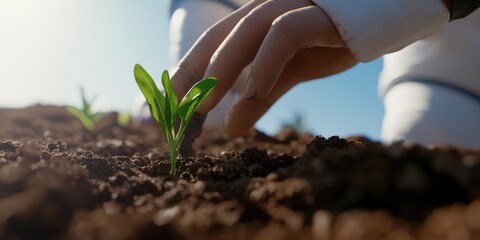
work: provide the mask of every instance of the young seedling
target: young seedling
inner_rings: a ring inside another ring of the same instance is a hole
[[[288,129],[293,130],[299,133],[304,133],[309,131],[308,128],[308,124],[306,123],[305,116],[302,114],[298,112],[295,112],[293,116],[293,119],[286,121],[283,122],[281,126],[281,129]]]
[[[210,77],[197,82],[187,93],[179,103],[171,82],[168,71],[164,71],[162,75],[162,84],[165,91],[165,95],[159,90],[153,79],[140,64],[136,64],[134,68],[134,75],[137,83],[141,91],[145,97],[152,115],[159,125],[165,137],[170,153],[170,163],[171,165],[170,174],[174,175],[176,171],[176,161],[178,146],[188,124],[201,102],[211,93],[217,82],[216,78]],[[180,122],[178,129],[175,129],[175,122],[178,115]]]
[[[130,122],[132,117],[130,113],[131,112],[119,112],[117,116],[117,123],[122,127],[127,127]]]
[[[81,86],[80,91],[81,91],[82,105],[83,105],[81,109],[73,106],[65,106],[66,109],[73,115],[77,117],[88,131],[92,131],[95,127],[95,126],[103,117],[105,115],[97,111],[97,109],[93,106],[95,106],[97,102],[97,98],[96,98],[91,102],[89,102],[86,98],[84,92],[84,90]]]

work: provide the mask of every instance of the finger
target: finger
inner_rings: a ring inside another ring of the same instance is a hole
[[[356,61],[351,55],[347,48],[331,48],[313,47],[315,48],[304,49],[300,50],[285,67],[276,84],[266,97],[259,99],[253,99],[242,98],[232,107],[225,120],[225,132],[232,137],[236,137],[244,135],[270,108],[283,94],[298,83],[304,81],[327,76],[341,72],[355,65]]]
[[[287,63],[279,79],[284,79],[286,74],[291,76],[287,79],[290,81],[294,81],[299,82],[326,77],[343,71],[354,66],[354,65],[358,63],[347,48],[313,47],[311,48],[301,49],[296,54],[292,60]]]
[[[311,1],[307,0],[299,0],[295,1],[287,0],[280,0],[274,1],[270,0],[258,6],[242,19],[230,33],[213,55],[204,76],[213,76],[217,77],[218,81],[217,85],[211,95],[203,102],[198,111],[201,112],[207,112],[217,105],[217,104],[232,86],[241,72],[254,58],[258,50],[272,23],[277,17],[290,10],[307,6],[312,5]]]
[[[266,0],[255,0],[257,1],[252,1],[223,19],[205,31],[180,61],[172,75],[172,84],[180,100],[192,86],[202,78],[212,55],[226,37],[239,21],[253,9],[265,1]]]
[[[288,12],[277,18],[270,29],[253,62],[248,82],[244,92],[244,97],[252,99],[265,97],[275,84],[283,69],[299,49],[315,46],[319,46],[338,47],[343,46],[343,42],[338,33],[334,25],[326,14],[319,8],[315,6],[310,6]]]
[[[261,116],[263,116],[278,99],[290,89],[295,85],[291,82],[283,81],[276,85],[275,86],[267,97],[261,99],[255,100],[251,100],[243,97],[238,100],[231,109],[227,115],[225,121],[224,129],[227,134],[231,137],[238,137],[243,135],[250,129],[251,129]]]

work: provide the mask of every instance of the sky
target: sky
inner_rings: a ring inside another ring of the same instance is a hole
[[[161,72],[170,68],[168,56],[168,1],[162,0],[72,0],[0,0],[0,107],[25,107],[35,104],[80,105],[80,86],[85,89],[87,97],[92,98],[96,96],[102,99],[101,111],[128,111],[139,91],[133,77],[133,65],[140,62],[155,79],[159,79]],[[382,67],[381,58],[369,63],[360,64],[346,72],[323,79],[302,83],[283,96],[255,126],[261,130],[271,134],[275,133],[283,123],[293,120],[295,114],[299,114],[313,133],[326,136],[339,135],[343,137],[354,135],[364,135],[376,140],[380,139],[380,132],[383,113],[383,106],[377,92],[377,79]]]

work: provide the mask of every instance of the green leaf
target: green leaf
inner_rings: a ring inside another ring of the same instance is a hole
[[[150,111],[164,133],[165,135],[167,132],[167,121],[165,115],[165,98],[156,85],[152,78],[140,64],[136,64],[134,68],[134,75],[138,86],[145,97],[149,106]]]
[[[174,90],[169,76],[168,71],[164,71],[162,75],[162,83],[165,90],[166,100],[165,106],[166,106],[165,116],[167,123],[168,128],[172,130],[173,132],[175,120],[177,112],[178,105],[178,101],[177,96]]]
[[[91,118],[94,123],[95,124],[99,122],[105,115],[104,113],[97,113],[99,112],[96,113],[92,115],[91,114],[90,120]]]
[[[120,126],[125,127],[130,123],[131,119],[131,114],[128,112],[119,112],[117,116],[117,122]]]
[[[82,102],[83,112],[88,113],[86,112],[90,112],[90,105],[86,98],[85,94],[84,89],[83,87],[80,87]]]
[[[182,100],[179,106],[178,113],[179,116],[185,124],[189,122],[191,118],[203,100],[208,96],[215,86],[217,82],[217,79],[213,77],[209,77],[198,82],[189,90]]]
[[[66,106],[65,108],[73,115],[77,117],[82,123],[85,128],[90,131],[91,130],[95,127],[95,124],[93,120],[84,112],[80,109],[77,108],[73,106]]]

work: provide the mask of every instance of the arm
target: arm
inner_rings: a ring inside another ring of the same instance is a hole
[[[385,54],[397,51],[416,41],[424,38],[437,32],[443,28],[449,21],[463,17],[471,13],[480,7],[480,0],[419,0],[415,1],[403,0],[386,0],[382,1],[372,0],[355,0],[345,1],[311,0],[318,6],[324,10],[336,26],[342,38],[354,57],[358,60],[364,62],[370,61]]]
[[[414,1],[406,0],[385,0],[381,1],[373,0],[354,0],[346,1],[312,0],[316,5],[324,10],[336,26],[341,36],[347,47],[355,58],[362,62],[368,62],[385,54],[397,51],[418,40],[437,32],[448,23],[450,16],[448,9],[445,5],[442,0],[418,0]]]

